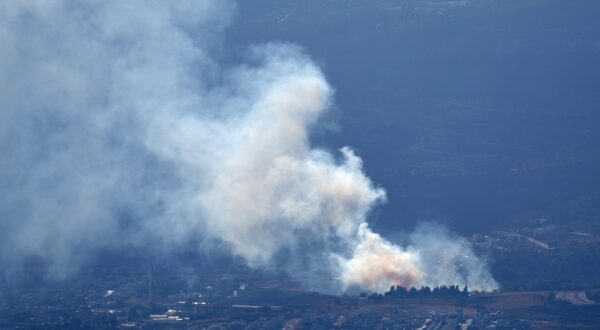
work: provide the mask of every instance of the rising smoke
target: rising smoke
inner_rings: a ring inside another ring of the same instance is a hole
[[[371,230],[365,221],[371,208],[385,201],[385,191],[375,186],[363,172],[361,159],[348,147],[334,153],[310,146],[310,131],[331,105],[333,92],[318,67],[296,46],[285,44],[260,45],[249,50],[244,64],[232,68],[219,66],[214,59],[224,31],[235,11],[231,2],[220,0],[176,1],[109,1],[9,0],[0,2],[0,124],[0,259],[6,267],[18,266],[25,257],[38,256],[59,272],[78,266],[93,250],[125,243],[168,250],[193,242],[203,247],[207,239],[220,241],[234,254],[256,268],[279,266],[289,270],[317,268],[329,274],[333,283],[321,289],[338,292],[355,288],[383,292],[393,284],[408,286],[458,284],[489,291],[498,285],[465,241],[431,226],[413,233],[408,248],[397,246]],[[280,264],[281,255],[292,256]]]

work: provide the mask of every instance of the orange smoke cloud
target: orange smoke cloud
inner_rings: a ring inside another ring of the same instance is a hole
[[[346,287],[357,287],[376,292],[383,292],[389,289],[393,285],[400,285],[406,287],[418,286],[421,283],[423,276],[420,265],[418,253],[410,251],[406,251],[392,244],[384,239],[379,235],[371,231],[367,224],[364,223],[360,225],[358,234],[359,238],[359,242],[356,247],[352,258],[342,260],[342,280]]]

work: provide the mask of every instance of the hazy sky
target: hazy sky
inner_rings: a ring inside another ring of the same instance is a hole
[[[420,221],[440,221],[467,233],[505,226],[519,226],[543,219],[563,223],[599,221],[599,207],[600,123],[600,66],[598,62],[600,55],[600,2],[584,0],[466,1],[291,1],[260,0],[241,3],[238,18],[227,34],[228,55],[250,43],[284,39],[301,44],[321,66],[336,90],[337,129],[318,136],[316,142],[332,146],[351,145],[361,154],[368,175],[387,189],[388,203],[378,210],[377,225],[392,231]]]

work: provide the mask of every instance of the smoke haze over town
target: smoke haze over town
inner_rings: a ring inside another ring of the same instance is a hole
[[[367,222],[372,209],[385,202],[385,189],[372,182],[363,171],[361,158],[349,147],[331,151],[310,145],[311,130],[335,101],[333,89],[320,69],[298,45],[276,43],[257,45],[247,48],[245,62],[223,68],[212,56],[235,12],[235,3],[219,1],[155,2],[149,4],[115,1],[74,3],[66,1],[4,3],[2,25],[3,49],[10,49],[1,60],[4,81],[2,149],[8,160],[3,163],[3,190],[12,192],[2,199],[5,263],[17,268],[26,257],[40,256],[52,271],[67,276],[96,249],[109,245],[141,245],[148,249],[173,249],[180,245],[195,244],[200,249],[215,240],[255,268],[319,269],[331,275],[331,283],[309,283],[319,290],[340,293],[351,287],[383,293],[392,285],[412,286],[458,284],[482,291],[499,287],[469,245],[436,229],[422,231],[406,246],[397,246],[371,230]],[[280,254],[287,254],[285,263],[277,259]]]
[[[600,323],[600,152],[599,99],[600,73],[600,2],[577,0],[178,0],[0,0],[0,328],[133,329],[503,329],[598,328]]]

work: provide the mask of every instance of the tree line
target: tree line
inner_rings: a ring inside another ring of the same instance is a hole
[[[378,293],[374,293],[368,296],[365,294],[361,294],[361,296],[373,300],[380,300],[385,298],[392,299],[410,298],[427,297],[468,297],[469,293],[468,288],[466,284],[461,291],[458,285],[451,285],[449,286],[443,285],[432,288],[428,286],[423,286],[419,289],[413,287],[409,289],[401,286],[392,286],[389,291],[382,294]]]

